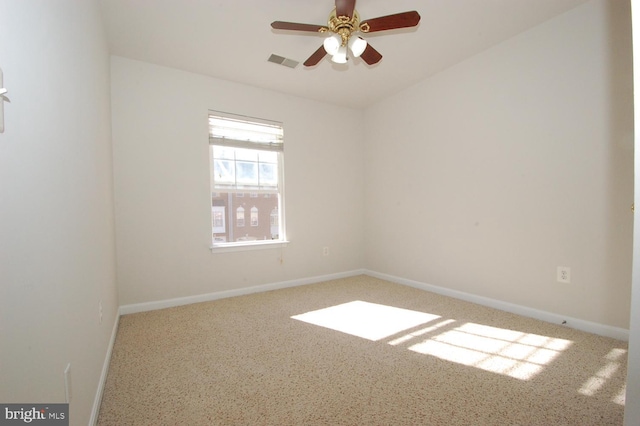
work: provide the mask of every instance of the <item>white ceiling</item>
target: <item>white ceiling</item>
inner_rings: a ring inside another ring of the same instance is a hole
[[[351,60],[345,65],[333,64],[327,56],[316,67],[306,68],[301,64],[322,44],[323,37],[319,34],[272,30],[270,23],[276,20],[325,25],[334,5],[332,0],[100,0],[111,53],[115,55],[188,71],[307,98],[355,108],[365,107],[509,38],[587,1],[579,0],[358,0],[356,6],[362,20],[416,9],[422,18],[418,27],[369,34],[364,37],[384,56],[379,64],[370,67],[360,59]],[[298,61],[300,65],[294,69],[268,62],[268,58],[272,53]]]

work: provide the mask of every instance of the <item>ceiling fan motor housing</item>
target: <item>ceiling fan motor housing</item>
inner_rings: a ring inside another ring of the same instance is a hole
[[[353,32],[360,30],[360,18],[358,12],[354,9],[352,17],[346,16],[337,16],[335,8],[329,16],[328,27],[330,31],[341,36],[342,40],[342,46],[346,46]]]

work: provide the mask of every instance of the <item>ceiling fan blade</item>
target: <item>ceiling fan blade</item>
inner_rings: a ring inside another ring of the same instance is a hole
[[[353,12],[355,8],[355,4],[356,0],[335,0],[336,10],[336,16],[344,16],[353,17]]]
[[[322,44],[319,49],[318,49],[305,61],[303,65],[307,67],[313,66],[317,64],[324,58],[327,53]]]
[[[275,21],[271,23],[272,28],[276,29],[285,30],[301,31],[310,32],[320,32],[328,30],[326,26],[310,24],[296,23],[279,21]]]
[[[364,33],[411,27],[416,26],[419,22],[421,18],[417,11],[408,11],[410,12],[405,12],[371,19],[361,22],[360,29]]]
[[[367,45],[360,57],[369,65],[373,65],[377,63],[382,59],[382,55],[375,49],[369,44],[367,44]]]

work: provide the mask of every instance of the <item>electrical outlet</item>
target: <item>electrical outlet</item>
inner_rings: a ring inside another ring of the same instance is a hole
[[[102,302],[100,299],[99,304],[99,320],[100,324],[102,324],[103,318],[103,309]]]
[[[323,256],[328,256],[329,254],[329,247],[323,247]]]
[[[571,281],[571,271],[570,267],[559,266],[557,269],[557,281],[563,283],[570,283]]]
[[[65,393],[66,403],[70,403],[72,395],[71,382],[71,365],[69,362],[64,371],[64,377]]]

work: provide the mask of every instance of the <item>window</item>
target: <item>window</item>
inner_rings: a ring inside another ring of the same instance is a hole
[[[279,209],[275,208],[271,211],[270,216],[270,232],[274,235],[278,235],[279,233],[279,217],[278,210]]]
[[[215,234],[224,233],[226,228],[225,223],[225,207],[221,206],[214,205],[212,208],[213,232]]]
[[[259,224],[259,219],[258,221],[259,215],[258,216],[259,211],[258,210],[255,206],[251,208],[251,213],[250,211],[251,216],[250,218],[252,227],[257,227]]]
[[[236,211],[236,226],[239,227],[244,227],[245,225],[245,212],[243,207],[238,207]]]
[[[209,115],[211,180],[212,201],[215,193],[217,210],[212,207],[213,239],[213,248],[224,247],[253,245],[285,241],[283,213],[283,128],[281,123],[211,111]],[[224,220],[225,211],[235,215],[235,219],[231,217]],[[245,226],[245,211],[249,216],[249,227]],[[260,212],[266,215],[264,220],[260,220]],[[250,198],[243,198],[248,191]]]

